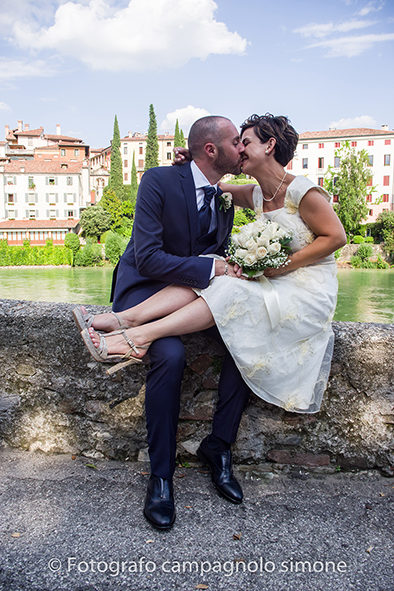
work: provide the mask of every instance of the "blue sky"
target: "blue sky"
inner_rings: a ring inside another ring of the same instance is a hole
[[[231,118],[238,126],[250,113],[287,114],[298,131],[353,127],[379,127],[384,124],[394,127],[394,78],[393,74],[394,40],[394,0],[67,0],[2,0],[0,19],[0,112],[1,140],[5,123],[15,128],[18,118],[34,128],[43,125],[47,133],[55,133],[55,125],[60,122],[63,134],[80,137],[93,147],[106,147],[112,135],[114,113],[118,115],[121,133],[147,130],[149,104],[154,103],[160,133],[173,130],[176,115],[186,133],[193,120],[204,114],[222,114]]]

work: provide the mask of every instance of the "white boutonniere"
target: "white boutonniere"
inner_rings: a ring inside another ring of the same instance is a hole
[[[229,192],[225,192],[218,196],[220,202],[219,209],[220,210],[224,210],[224,212],[231,208],[233,199],[232,198],[232,194]]]

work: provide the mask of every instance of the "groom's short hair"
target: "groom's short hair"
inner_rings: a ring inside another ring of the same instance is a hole
[[[221,144],[222,130],[223,122],[231,122],[228,118],[221,116],[205,116],[194,122],[190,130],[188,137],[188,147],[191,154],[192,158],[200,156],[203,152],[205,144],[210,142],[216,145]]]

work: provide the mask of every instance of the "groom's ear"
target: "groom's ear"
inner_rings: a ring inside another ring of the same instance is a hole
[[[204,146],[204,152],[208,157],[209,158],[215,157],[217,153],[217,149],[216,145],[210,142],[207,142]]]

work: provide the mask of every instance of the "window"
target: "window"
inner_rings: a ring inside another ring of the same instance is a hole
[[[128,166],[128,160],[124,160],[124,168],[127,168]]]
[[[73,218],[74,218],[74,211],[72,210],[68,210],[67,213],[67,217],[68,219]]]
[[[334,203],[338,202],[338,195],[334,195],[333,198],[333,202],[336,202]]]
[[[352,147],[356,147],[357,145],[357,141],[352,141],[351,144]]]
[[[28,178],[28,185],[29,189],[33,189],[35,188],[34,177],[30,176]]]
[[[338,177],[334,177],[333,182],[333,184],[335,187],[338,181]]]
[[[139,159],[138,162],[138,166],[139,168],[143,168],[144,166],[144,161],[143,159]]]
[[[374,140],[368,140],[368,146],[374,146]]]
[[[143,153],[143,146],[139,146],[139,154],[142,155]]]
[[[308,158],[303,158],[302,161],[302,167],[303,169],[307,169],[308,167]]]
[[[386,139],[385,141],[385,145],[391,145],[391,139]]]
[[[167,160],[171,160],[172,159],[172,155],[171,152],[167,152]]]
[[[368,155],[368,164],[369,166],[373,166],[373,155]]]
[[[69,204],[73,204],[75,202],[74,195],[73,193],[65,193],[64,196],[64,202]]]
[[[123,149],[125,156],[128,152],[128,146],[126,145],[124,145],[124,149]]]
[[[389,202],[389,194],[383,194],[383,202]]]
[[[308,144],[303,144],[302,147],[302,149],[308,149]]]
[[[335,142],[335,148],[339,148],[340,146],[340,142]]]
[[[367,183],[367,186],[372,186],[372,179],[373,181],[372,175]]]
[[[324,168],[324,159],[323,157],[319,157],[318,160],[318,168],[320,169]]]
[[[287,170],[292,170],[293,166],[293,161],[290,161],[287,165]]]
[[[14,205],[15,203],[15,198],[14,194],[8,194],[8,205]]]
[[[66,154],[66,150],[65,149],[61,149],[61,155],[63,158]]]
[[[318,146],[320,148],[324,148],[324,143],[319,143]]]
[[[50,210],[49,215],[50,219],[56,219],[56,210]]]
[[[322,187],[323,187],[323,177],[318,177],[318,185]]]
[[[334,166],[335,168],[339,168],[340,166],[340,158],[339,156],[335,156],[334,159]]]
[[[171,142],[169,142],[171,141],[167,142],[167,147],[171,147]]]
[[[58,184],[56,182],[56,178],[54,177],[47,177],[47,184],[52,185]]]
[[[387,175],[388,176],[384,176],[383,179],[383,185],[385,186],[389,186],[389,181],[390,177]]]
[[[384,157],[384,166],[389,166],[391,163],[391,155],[389,154],[385,154]]]
[[[74,149],[74,156],[77,157],[79,156],[79,149]]]
[[[372,216],[373,215],[373,211],[371,208],[369,211],[369,216]]]
[[[16,183],[16,177],[14,176],[10,176],[6,177],[7,179],[6,184],[11,185],[17,184]]]
[[[36,214],[35,210],[29,210],[29,219],[34,219],[36,218]]]
[[[29,147],[33,146],[33,138],[29,137],[28,140],[28,145]]]
[[[372,202],[372,194],[368,194],[366,199],[368,203],[369,202]]]
[[[73,185],[73,178],[71,176],[67,176],[66,179],[66,184],[69,186]]]
[[[128,173],[126,173],[128,172],[124,173],[124,180],[127,181],[128,181]]]

